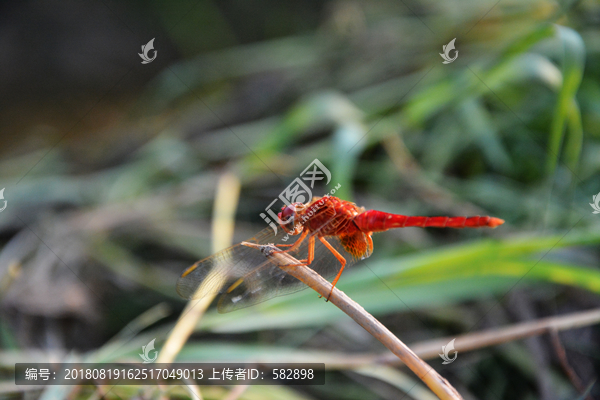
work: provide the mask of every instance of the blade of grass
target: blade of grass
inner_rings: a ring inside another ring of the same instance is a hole
[[[585,47],[581,36],[575,31],[569,28],[561,26],[556,26],[556,34],[560,40],[563,48],[562,63],[562,68],[563,82],[559,92],[554,111],[554,117],[551,124],[548,148],[547,169],[548,177],[553,174],[557,165],[565,127],[566,121],[571,111],[572,105],[572,100],[574,99],[582,79],[585,62]]]
[[[600,293],[600,272],[594,269],[566,263],[542,260],[532,269],[543,253],[558,242],[550,256],[563,247],[599,244],[600,234],[594,231],[574,230],[559,243],[557,236],[528,237],[521,235],[510,240],[498,241],[489,240],[427,251],[419,254],[375,261],[365,260],[369,268],[359,265],[349,269],[338,283],[350,296],[375,315],[401,311],[407,311],[405,307],[422,308],[481,298],[490,298],[512,286],[523,274],[528,273],[527,285],[537,281],[568,285]],[[318,300],[311,292],[304,291],[290,296],[281,296],[264,303],[230,314],[209,313],[203,320],[202,329],[208,329],[214,332],[238,332],[259,330],[267,328],[287,328],[303,326],[321,326],[345,317],[336,308],[320,308],[315,312]],[[382,285],[381,280],[385,281],[391,290]]]
[[[239,180],[233,174],[225,173],[219,181],[215,198],[214,208],[213,231],[213,251],[218,251],[230,244],[233,236],[233,229],[235,212],[237,207],[239,197],[240,185]],[[202,317],[215,296],[207,296],[198,300],[190,300],[183,311],[180,318],[171,332],[164,345],[157,360],[160,363],[169,363],[173,361],[193,331],[198,322]]]
[[[575,97],[571,99],[569,110],[567,115],[569,136],[565,146],[565,162],[569,169],[576,172],[581,153],[583,142],[583,130],[580,107]],[[573,179],[573,183],[575,183],[576,179]]]

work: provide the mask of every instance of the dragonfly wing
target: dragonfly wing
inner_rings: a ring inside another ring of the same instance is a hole
[[[238,244],[197,262],[186,270],[177,281],[176,290],[181,297],[188,299],[198,299],[210,294],[215,294],[220,292],[222,287],[230,281],[235,280],[236,275],[240,275],[240,270],[248,269],[248,256],[252,256],[252,252],[248,251],[242,246]]]
[[[306,288],[304,284],[278,267],[274,259],[268,258],[258,249],[238,244],[199,261],[184,272],[177,282],[177,292],[183,297],[189,299],[201,298],[209,294],[221,294],[218,305],[219,312],[225,313],[259,303],[274,297],[293,293]],[[327,236],[327,240],[346,260],[346,268],[364,256],[367,248],[369,256],[372,248],[363,233],[359,231],[360,236]],[[326,279],[333,278],[339,271],[341,264],[329,249],[315,237],[315,258],[309,266]],[[285,235],[280,231],[278,235],[274,234],[271,228],[266,228],[253,238],[246,241],[261,244],[292,244],[299,236],[291,237],[286,242],[282,240]],[[288,253],[299,261],[307,259],[309,241],[307,237],[296,250]],[[359,255],[356,249],[363,249],[363,253]],[[285,250],[286,246],[279,249]],[[318,235],[317,231],[312,235]]]
[[[236,244],[196,263],[183,272],[177,283],[176,290],[181,297],[188,299],[198,299],[210,294],[221,293],[237,280],[265,263],[265,257],[260,251],[240,244]],[[271,228],[266,228],[254,237],[246,241],[263,244],[276,241],[279,235],[275,235]]]
[[[285,272],[258,250],[253,249],[268,261],[259,268],[253,270],[230,286],[220,297],[218,305],[219,312],[224,313],[257,304],[277,296],[288,295],[307,288],[304,283]],[[337,275],[341,266],[339,261],[327,247],[317,239],[315,243],[315,260],[308,266],[325,279],[329,279]],[[358,254],[355,250],[348,252],[349,239],[341,237],[334,236],[325,238],[346,260],[346,267],[355,264],[359,259],[363,258],[363,254]],[[307,259],[309,240],[305,239],[299,249],[288,253],[298,260]],[[356,236],[353,242],[357,248],[368,249],[370,254],[369,242],[366,237]]]
[[[259,268],[254,269],[228,287],[220,297],[218,305],[219,312],[224,313],[257,304],[277,296],[288,295],[307,288],[305,284],[282,270],[274,259],[267,257],[257,249],[252,249],[262,258],[267,261]],[[315,259],[309,266],[326,279],[335,276],[341,267],[340,263],[331,252],[317,239],[315,243]],[[307,237],[296,250],[287,253],[298,260],[306,260],[308,256],[309,237]],[[343,247],[336,238],[332,238],[333,242],[341,252],[344,252]],[[280,250],[285,250],[285,247],[280,247]],[[315,237],[318,233],[312,233]],[[298,236],[292,239],[298,240]],[[274,243],[275,246],[282,243]],[[291,240],[289,244],[295,243]]]
[[[261,267],[251,272],[244,277],[235,282],[220,297],[218,304],[218,312],[224,313],[251,306],[265,301],[275,297],[293,293],[308,288],[303,283],[285,272],[275,264],[270,261],[266,261]],[[259,252],[264,259],[265,255]]]

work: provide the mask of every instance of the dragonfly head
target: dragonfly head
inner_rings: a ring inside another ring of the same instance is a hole
[[[298,216],[306,207],[303,203],[297,202],[291,204],[287,206],[282,207],[282,211],[278,215],[280,224],[284,231],[289,234],[294,235],[301,233],[303,229],[302,222]]]

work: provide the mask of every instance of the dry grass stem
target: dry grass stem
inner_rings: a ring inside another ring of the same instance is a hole
[[[268,257],[275,259],[280,268],[297,279],[301,281],[326,298],[330,296],[328,300],[343,311],[383,344],[403,362],[442,400],[451,400],[462,399],[461,395],[452,387],[446,379],[439,375],[436,371],[420,358],[409,348],[361,306],[350,298],[337,288],[332,289],[332,284],[322,277],[310,268],[305,266],[294,266],[301,263],[293,257],[286,253],[273,253],[280,250],[274,245],[259,245],[254,243],[242,242],[247,246],[259,249]]]
[[[579,328],[600,323],[600,309],[594,309],[588,311],[541,319],[537,320],[484,331],[461,335],[455,338],[455,350],[461,353],[538,335],[553,331],[559,331]],[[377,364],[399,364],[398,358],[388,353],[382,354],[364,354],[348,356],[341,354],[326,363],[333,368],[354,368],[366,365]],[[438,358],[442,347],[454,338],[447,337],[415,343],[410,345],[413,351],[420,357],[424,359]]]
[[[214,206],[213,231],[213,251],[216,252],[230,245],[233,235],[234,218],[239,198],[240,184],[238,179],[235,175],[228,173],[223,175],[219,181],[215,198]],[[215,293],[196,300],[192,300],[188,302],[174,328],[161,350],[160,354],[157,360],[158,363],[171,363],[175,358],[193,332],[199,321],[210,305],[216,294]],[[199,292],[204,289],[202,284],[198,289]]]
[[[596,324],[600,322],[600,308],[588,311],[569,314],[565,316],[551,317],[529,322],[521,323],[502,328],[493,329],[485,331],[464,335],[457,337],[455,343],[455,349],[459,352],[468,351],[507,342],[541,334],[549,332],[553,329],[560,330],[566,330]],[[413,349],[424,358],[437,357],[442,345],[446,345],[451,338],[448,337],[413,346]]]
[[[184,387],[188,392],[190,394],[190,398],[192,399],[199,400],[203,400],[203,397],[200,391],[199,387],[196,383],[196,382],[190,379],[184,379],[185,384]]]

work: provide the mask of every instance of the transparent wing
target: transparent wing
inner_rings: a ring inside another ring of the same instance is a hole
[[[252,271],[229,287],[224,292],[220,297],[218,303],[218,311],[224,313],[251,306],[270,299],[274,297],[293,293],[305,289],[307,286],[300,281],[285,272],[270,261],[267,261],[254,271]],[[256,249],[252,249],[259,252],[264,261],[267,259],[263,253]]]
[[[210,294],[220,293],[218,308],[219,312],[223,313],[254,305],[274,297],[293,293],[306,288],[302,282],[284,272],[272,258],[267,258],[260,250],[237,244],[196,263],[183,273],[177,283],[177,291],[184,299],[200,298]],[[341,266],[339,260],[321,242],[318,237],[315,237],[315,259],[309,266],[326,279],[336,276]],[[300,236],[290,236],[286,242],[282,239],[287,235],[280,231],[276,236],[271,228],[267,228],[247,241],[260,244],[292,245]],[[347,251],[347,243],[342,243],[337,236],[330,236],[325,239],[347,260],[346,268],[355,263],[358,258]],[[309,240],[308,236],[297,249],[288,253],[298,260],[307,260]],[[281,250],[290,249],[282,246]]]
[[[240,244],[236,244],[197,262],[183,272],[177,283],[176,290],[181,297],[188,299],[198,299],[210,294],[220,293],[236,281],[264,264],[270,264],[265,256],[259,251]],[[284,236],[279,228],[279,235],[274,234],[272,228],[266,228],[255,236],[247,241],[260,244],[273,243]]]

